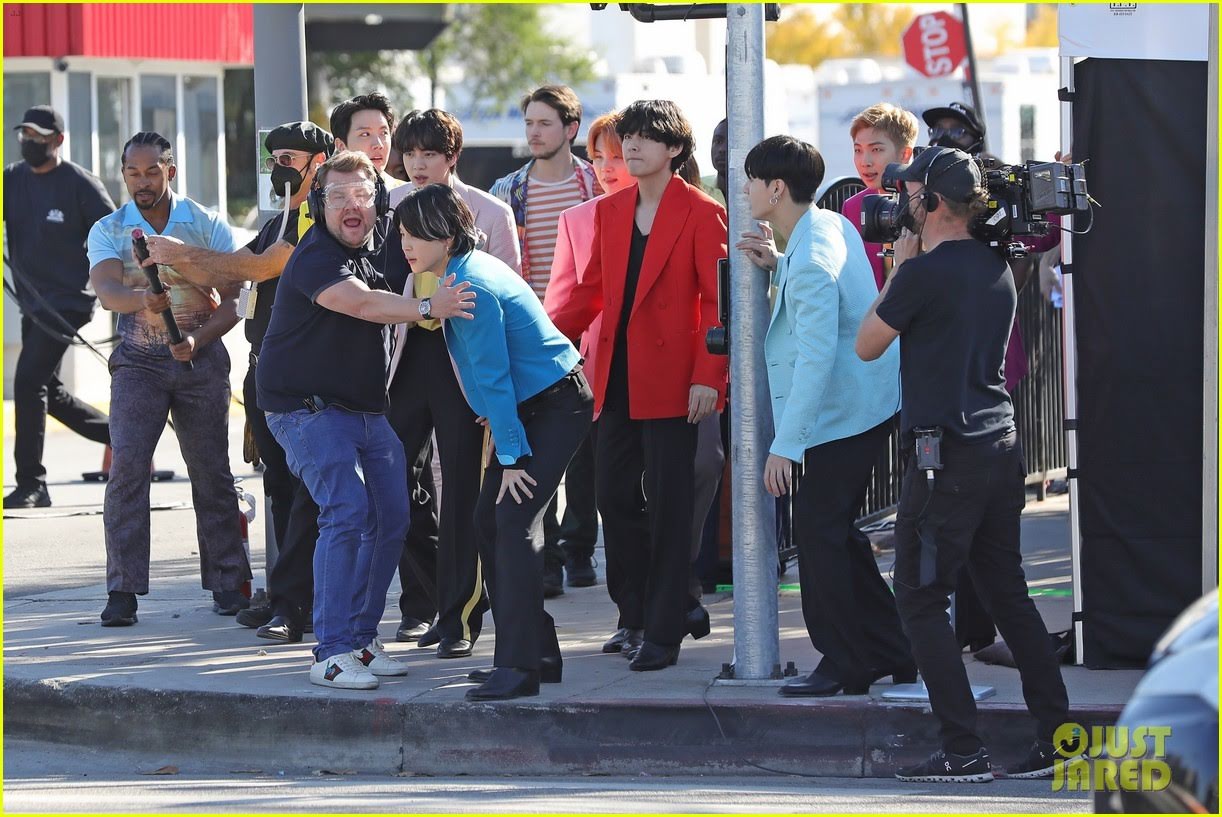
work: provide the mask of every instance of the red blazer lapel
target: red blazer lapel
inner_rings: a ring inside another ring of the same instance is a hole
[[[603,247],[603,269],[604,315],[612,315],[609,327],[613,335],[618,324],[625,288],[627,267],[632,236],[637,188],[633,187],[609,196],[605,212],[607,216],[602,239]],[[604,317],[604,330],[608,327]]]
[[[671,253],[686,223],[691,207],[686,183],[675,175],[666,187],[649,235],[633,306],[633,314],[660,276]]]

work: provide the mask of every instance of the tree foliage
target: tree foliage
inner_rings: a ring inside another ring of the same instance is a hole
[[[1024,44],[1029,47],[1055,47],[1059,46],[1056,7],[1051,5],[1040,5],[1033,20],[1028,25]]]
[[[410,107],[413,80],[428,78],[435,90],[446,86],[443,68],[450,66],[461,69],[462,83],[481,108],[502,109],[532,87],[547,82],[578,84],[594,78],[594,59],[547,30],[540,7],[526,4],[470,4],[454,6],[451,23],[427,48],[417,52],[400,51],[324,53],[311,58],[311,113],[315,120],[327,121],[325,111],[342,99],[379,89],[388,95],[397,110]]]
[[[896,56],[902,52],[901,35],[915,15],[910,7],[884,4],[843,4],[830,15],[817,15],[806,9],[791,9],[786,6],[782,20],[769,26],[767,34],[767,55],[782,64],[806,64],[814,67],[827,59],[851,56]]]

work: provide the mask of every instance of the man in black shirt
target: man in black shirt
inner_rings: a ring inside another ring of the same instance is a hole
[[[17,130],[23,161],[4,168],[4,195],[9,204],[5,214],[7,241],[22,312],[21,330],[22,346],[15,370],[14,387],[16,489],[4,498],[3,508],[49,507],[51,503],[46,486],[46,471],[42,463],[47,413],[80,435],[104,445],[111,444],[107,416],[71,395],[57,377],[68,345],[64,337],[89,322],[96,300],[89,284],[86,239],[93,224],[116,209],[100,180],[84,169],[60,157],[64,126],[61,116],[47,105],[27,110]]]
[[[174,267],[183,277],[202,286],[254,282],[257,286],[247,291],[246,331],[251,346],[250,363],[244,384],[244,403],[247,423],[264,466],[263,479],[279,551],[267,578],[270,606],[245,609],[237,614],[238,624],[257,628],[258,637],[299,643],[308,626],[313,592],[313,554],[317,535],[318,507],[302,482],[291,474],[282,448],[271,433],[256,394],[256,372],[261,346],[269,324],[280,275],[295,245],[314,224],[305,202],[318,167],[334,151],[334,140],[328,132],[308,121],[283,124],[270,131],[263,142],[270,155],[272,186],[281,196],[287,192],[287,209],[269,220],[246,246],[231,255],[189,245],[167,236],[150,236],[147,241],[152,261]]]
[[[431,298],[411,299],[392,293],[384,275],[370,262],[367,249],[387,205],[385,188],[367,155],[342,150],[319,168],[310,196],[311,209],[320,220],[299,243],[283,273],[256,376],[259,405],[267,412],[268,426],[285,451],[290,469],[304,482],[319,505],[319,534],[314,556],[314,631],[317,642],[309,680],[321,686],[352,689],[376,689],[379,675],[405,675],[408,668],[387,654],[377,634],[388,587],[398,562],[408,524],[407,474],[402,446],[387,420],[388,324],[467,315],[475,295],[444,283]]]
[[[931,707],[941,723],[942,748],[926,761],[898,771],[900,780],[986,782],[994,779],[988,754],[976,731],[976,706],[946,609],[960,570],[967,567],[1019,666],[1026,704],[1038,723],[1036,741],[1028,757],[1008,770],[1009,777],[1050,777],[1061,758],[1052,742],[1054,731],[1068,719],[1068,697],[1045,625],[1030,597],[1021,564],[1020,517],[1025,501],[1025,466],[1001,369],[1017,302],[1012,275],[1003,257],[969,235],[969,223],[988,206],[977,166],[966,152],[937,146],[924,151],[897,176],[905,183],[908,229],[895,244],[895,269],[860,327],[856,350],[864,360],[875,360],[899,336],[901,342],[902,436],[905,447],[915,446],[905,470],[896,524],[895,597],[914,657],[929,689]],[[941,456],[930,462],[924,453],[940,435]]]

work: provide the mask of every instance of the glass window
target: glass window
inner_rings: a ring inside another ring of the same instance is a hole
[[[184,122],[185,150],[184,163],[187,167],[189,187],[188,194],[197,201],[209,207],[218,208],[220,203],[219,190],[220,176],[218,142],[219,116],[219,90],[217,78],[211,77],[184,77]]]
[[[4,165],[21,161],[20,148],[16,138],[15,128],[20,124],[22,116],[27,109],[36,105],[50,104],[50,72],[18,73],[5,71],[3,78],[4,103],[3,108],[4,124]]]
[[[92,122],[92,107],[91,74],[87,72],[70,72],[68,76],[69,92],[68,126],[70,133],[70,151],[68,159],[89,170],[93,171]]]
[[[97,81],[98,129],[99,154],[97,164],[98,174],[115,202],[120,205],[127,200],[126,188],[122,179],[121,152],[126,140],[132,135],[129,131],[131,104],[131,82],[128,78],[99,77]]]
[[[173,75],[142,75],[140,79],[141,103],[141,130],[157,132],[175,145],[178,131],[176,81]]]

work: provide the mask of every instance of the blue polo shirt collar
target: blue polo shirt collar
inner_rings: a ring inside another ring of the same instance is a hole
[[[171,190],[166,192],[170,199],[170,213],[167,225],[167,232],[171,223],[192,223],[193,215],[186,199],[178,196]],[[144,217],[140,209],[133,201],[129,201],[124,207],[123,227],[142,227],[148,235],[158,234]]]

